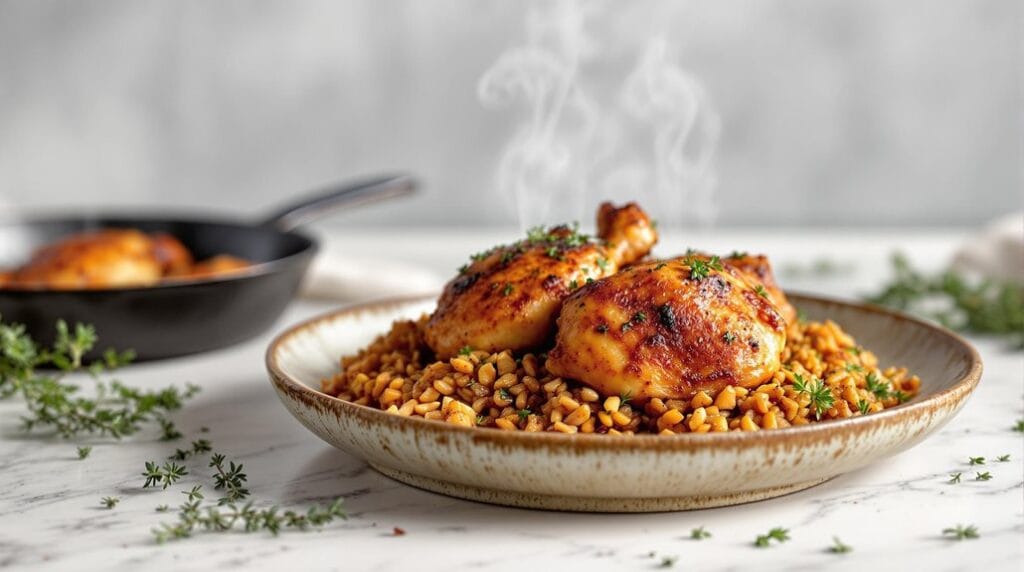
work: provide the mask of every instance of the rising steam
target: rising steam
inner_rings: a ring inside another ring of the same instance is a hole
[[[707,224],[715,217],[714,191],[716,180],[712,163],[720,122],[699,80],[671,62],[668,42],[663,37],[650,41],[635,68],[627,75],[618,98],[603,104],[584,88],[585,65],[599,56],[596,42],[586,34],[586,20],[595,16],[591,7],[572,0],[534,5],[527,13],[525,45],[509,48],[479,80],[478,95],[482,105],[492,108],[522,103],[528,115],[507,145],[499,162],[497,188],[516,210],[521,227],[561,220],[588,219],[598,199],[640,200],[664,222],[679,223],[687,220]],[[641,145],[622,141],[631,134]]]

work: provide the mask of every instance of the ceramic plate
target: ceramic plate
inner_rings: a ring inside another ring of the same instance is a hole
[[[978,382],[983,367],[976,349],[952,332],[905,315],[875,307],[792,294],[789,299],[811,319],[831,318],[878,356],[881,364],[906,366],[923,380],[919,395],[906,404],[866,416],[776,430],[698,434],[617,436],[576,434],[507,432],[495,429],[470,428],[416,418],[403,417],[336,399],[319,392],[320,380],[337,372],[341,355],[355,353],[398,319],[414,318],[433,309],[434,299],[395,300],[350,307],[301,323],[280,335],[267,350],[267,365],[272,383],[285,406],[303,425],[326,442],[364,460],[385,475],[417,487],[465,499],[523,507],[577,511],[638,512],[680,510],[729,505],[765,499],[801,490],[911,448],[954,417]]]

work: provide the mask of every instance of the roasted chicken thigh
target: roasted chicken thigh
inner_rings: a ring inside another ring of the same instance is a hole
[[[715,391],[727,385],[755,386],[771,377],[781,366],[781,353],[786,341],[785,322],[763,285],[751,282],[746,272],[714,257],[693,255],[682,258],[637,264],[604,279],[588,284],[567,298],[558,317],[556,343],[548,356],[547,369],[553,374],[578,380],[606,395],[626,394],[643,402],[651,398],[688,398],[701,390]]]
[[[604,202],[598,213],[598,240],[592,240],[568,226],[532,230],[527,239],[480,254],[451,281],[447,284],[425,328],[425,341],[440,359],[454,356],[464,347],[492,351],[529,349],[539,347],[552,336],[556,317],[564,299],[577,289],[592,281],[614,274],[620,267],[634,262],[646,255],[657,240],[656,232],[647,215],[633,202],[618,208]]]

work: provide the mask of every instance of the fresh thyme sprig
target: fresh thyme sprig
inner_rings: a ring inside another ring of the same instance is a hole
[[[222,506],[210,506],[202,507],[199,500],[189,501],[180,506],[177,523],[163,523],[158,527],[151,530],[157,543],[164,543],[170,540],[188,538],[196,531],[217,532],[233,531],[239,523],[243,531],[248,533],[266,531],[276,536],[284,529],[306,530],[312,527],[321,527],[339,518],[346,519],[347,515],[342,507],[343,499],[339,498],[326,506],[312,506],[305,513],[288,510],[280,513],[277,505],[266,509],[254,509],[252,501],[240,507],[233,502]]]
[[[1004,338],[1019,348],[1024,348],[1024,288],[1017,284],[982,281],[975,284],[959,273],[950,270],[930,277],[912,268],[904,255],[898,253],[893,256],[894,279],[878,293],[867,299],[871,302],[917,313],[938,321],[947,327],[968,332],[993,334]]]
[[[120,502],[120,498],[115,496],[108,496],[101,499],[100,503],[104,508],[109,509],[113,508]]]
[[[833,544],[829,547],[829,551],[833,553],[840,554],[848,553],[852,551],[852,547],[842,542],[839,538],[834,536],[833,539]]]
[[[701,540],[712,537],[712,534],[702,526],[691,529],[690,538],[696,540]]]
[[[171,461],[165,462],[162,467],[157,465],[155,461],[147,461],[145,464],[145,470],[142,474],[146,479],[143,485],[143,488],[155,487],[160,486],[164,490],[179,480],[181,477],[189,474],[186,468]]]
[[[134,355],[131,351],[119,352],[108,349],[100,359],[87,364],[83,360],[98,342],[97,334],[91,326],[76,324],[72,329],[63,321],[57,321],[55,343],[49,348],[40,346],[29,336],[24,325],[0,322],[0,399],[20,395],[25,402],[26,414],[22,417],[24,429],[48,428],[65,438],[86,434],[110,435],[116,438],[135,433],[146,423],[161,423],[165,435],[175,433],[174,424],[167,419],[167,413],[181,408],[183,402],[198,392],[198,387],[189,385],[184,391],[172,386],[156,391],[144,391],[126,386],[115,380],[106,381],[104,373],[132,362]],[[94,380],[94,397],[82,396],[80,387],[66,382],[64,378],[73,373],[87,374]],[[38,371],[49,367],[56,371]]]
[[[973,457],[969,457],[969,466],[981,465],[985,465],[986,460],[984,456],[979,456],[975,457],[971,456]]]
[[[989,471],[983,472],[976,472],[975,481],[987,481],[993,478]]]
[[[175,453],[167,458],[170,460],[181,461],[185,461],[194,456],[197,455],[209,452],[212,450],[212,446],[209,440],[203,439],[199,439],[191,442],[191,448],[185,449],[176,449]]]
[[[246,498],[251,494],[245,487],[247,476],[243,471],[243,464],[237,464],[233,461],[229,462],[226,469],[224,465],[225,455],[215,453],[211,456],[210,467],[215,469],[214,480],[216,490],[226,490],[225,495],[218,500],[218,505],[227,505]]]
[[[973,525],[964,526],[959,524],[954,527],[947,528],[942,531],[943,535],[955,540],[960,541],[967,539],[976,539],[980,537],[977,527]]]
[[[754,542],[754,546],[761,548],[768,547],[771,540],[775,540],[780,543],[790,540],[789,534],[789,530],[781,527],[774,527],[766,534],[757,536]]]

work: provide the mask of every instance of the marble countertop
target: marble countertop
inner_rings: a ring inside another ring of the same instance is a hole
[[[961,413],[937,434],[905,453],[799,493],[755,504],[690,512],[635,515],[557,513],[504,508],[454,499],[404,486],[369,469],[363,462],[324,444],[299,425],[280,404],[263,373],[263,351],[273,331],[263,337],[227,350],[179,360],[131,366],[119,375],[129,385],[153,387],[190,382],[202,386],[202,392],[172,417],[186,436],[179,442],[161,442],[154,430],[121,441],[61,438],[20,432],[18,418],[23,406],[16,400],[0,401],[0,568],[44,570],[283,569],[382,570],[645,570],[658,568],[665,557],[677,558],[673,569],[835,569],[1021,570],[1024,548],[1024,436],[1010,429],[1024,414],[1024,353],[1007,351],[998,341],[973,338],[985,361],[984,380]],[[174,518],[154,511],[159,504],[179,505],[185,485],[207,480],[208,470],[196,464],[191,475],[165,491],[141,488],[144,460],[165,458],[190,438],[207,437],[216,449],[244,463],[253,497],[261,503],[300,507],[344,496],[349,519],[307,533],[204,534],[163,545],[154,544],[149,529]],[[877,286],[888,272],[887,253],[900,247],[925,268],[941,268],[963,233],[927,231],[747,231],[672,236],[668,250],[686,244],[721,250],[759,244],[772,255],[787,287],[852,296]],[[426,265],[441,274],[457,266],[467,253],[509,233],[407,232],[403,234],[363,232],[331,233],[330,242],[349,252],[369,252]],[[294,304],[274,329],[331,308],[338,303],[301,301]],[[777,525],[790,529],[791,541],[762,550],[751,545],[756,536]],[[982,537],[957,543],[942,537],[941,529],[958,524],[976,524]],[[985,456],[993,480],[976,482],[968,456]],[[854,548],[841,556],[827,551],[834,535]],[[702,525],[714,535],[702,542],[689,539],[689,530]],[[826,257],[841,263],[826,272],[814,269],[813,261]],[[103,496],[120,496],[121,502],[111,511],[99,506]],[[77,460],[76,445],[94,446],[87,460]],[[963,472],[963,483],[948,484],[949,473]],[[1011,454],[1010,462],[994,462],[1003,454]]]

